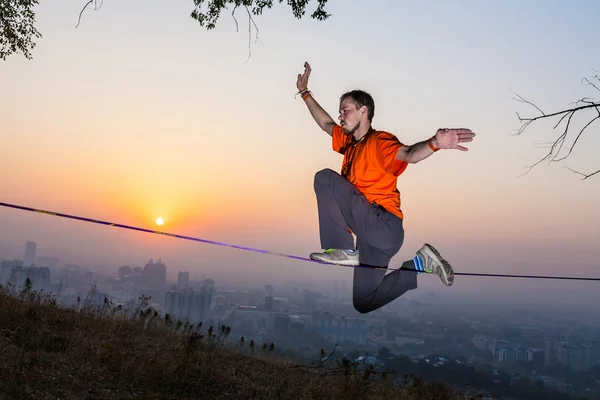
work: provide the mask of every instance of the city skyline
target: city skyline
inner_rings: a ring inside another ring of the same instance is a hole
[[[505,395],[529,397],[525,390],[538,394],[579,393],[590,394],[598,390],[598,380],[592,377],[599,373],[600,344],[597,340],[598,322],[593,310],[587,309],[585,319],[564,310],[515,307],[505,304],[479,304],[487,309],[451,303],[435,295],[425,299],[398,302],[368,315],[357,315],[347,295],[350,289],[336,282],[315,292],[301,283],[284,287],[266,284],[260,290],[217,284],[213,279],[204,277],[199,281],[190,281],[188,272],[179,271],[177,283],[165,281],[165,273],[169,266],[160,259],[150,259],[143,268],[120,267],[108,277],[66,265],[64,269],[49,256],[39,256],[35,262],[54,264],[50,275],[47,267],[22,268],[22,263],[2,259],[2,280],[8,276],[19,292],[29,276],[34,289],[52,293],[60,306],[76,310],[111,314],[123,322],[134,313],[160,327],[190,328],[205,333],[225,334],[228,338],[222,345],[245,355],[254,351],[277,350],[277,357],[293,358],[297,365],[311,362],[319,351],[333,352],[332,364],[345,356],[361,365],[367,363],[379,368],[393,368],[399,378],[407,371],[428,380],[441,380],[460,386],[457,375],[468,382],[476,381],[480,390],[496,393],[501,386]],[[28,249],[38,244],[30,241],[25,246],[25,259]],[[2,288],[2,296],[12,291],[10,285]]]

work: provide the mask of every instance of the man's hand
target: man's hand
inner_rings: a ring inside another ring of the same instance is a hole
[[[459,143],[472,142],[475,135],[470,129],[438,129],[434,138],[433,143],[434,146],[441,149],[457,149],[463,151],[469,151],[466,147],[461,146]]]
[[[305,70],[303,74],[298,74],[297,81],[297,87],[299,91],[301,91],[307,89],[308,81],[311,72],[311,68],[307,61],[304,64]]]
[[[310,92],[307,88],[309,76],[311,72],[311,68],[307,61],[304,64],[305,70],[303,74],[298,74],[297,82],[297,86],[299,93],[303,93],[302,97],[312,116],[322,130],[332,136],[333,129],[336,124],[329,114],[322,108],[312,96]]]

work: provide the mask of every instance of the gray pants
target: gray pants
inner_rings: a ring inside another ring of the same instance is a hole
[[[357,236],[356,247],[359,251],[360,266],[354,268],[353,287],[353,302],[355,309],[361,313],[368,313],[389,303],[408,291],[417,288],[417,271],[396,270],[386,275],[387,270],[372,267],[387,268],[391,259],[400,249],[404,240],[403,220],[376,204],[371,204],[363,194],[349,181],[331,169],[325,169],[315,173],[314,188],[317,199],[321,248],[355,249],[354,240],[350,229]],[[412,259],[403,263],[402,268],[415,269]]]

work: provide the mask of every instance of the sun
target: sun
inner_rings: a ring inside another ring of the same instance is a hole
[[[156,219],[156,224],[160,226],[161,225],[163,225],[164,221],[162,217],[161,219],[160,217]]]

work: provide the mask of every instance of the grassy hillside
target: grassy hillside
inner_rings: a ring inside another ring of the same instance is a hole
[[[60,308],[53,298],[43,298],[27,291],[15,296],[0,288],[0,400],[11,399],[177,399],[403,399],[438,400],[471,398],[438,384],[427,384],[413,379],[410,384],[396,385],[385,375],[356,370],[347,359],[335,368],[295,365],[292,360],[283,360],[274,356],[274,346],[249,343],[236,336],[226,327],[189,326],[161,316],[141,302],[134,315],[128,315],[106,303],[104,307],[93,309],[82,305],[79,310]]]

